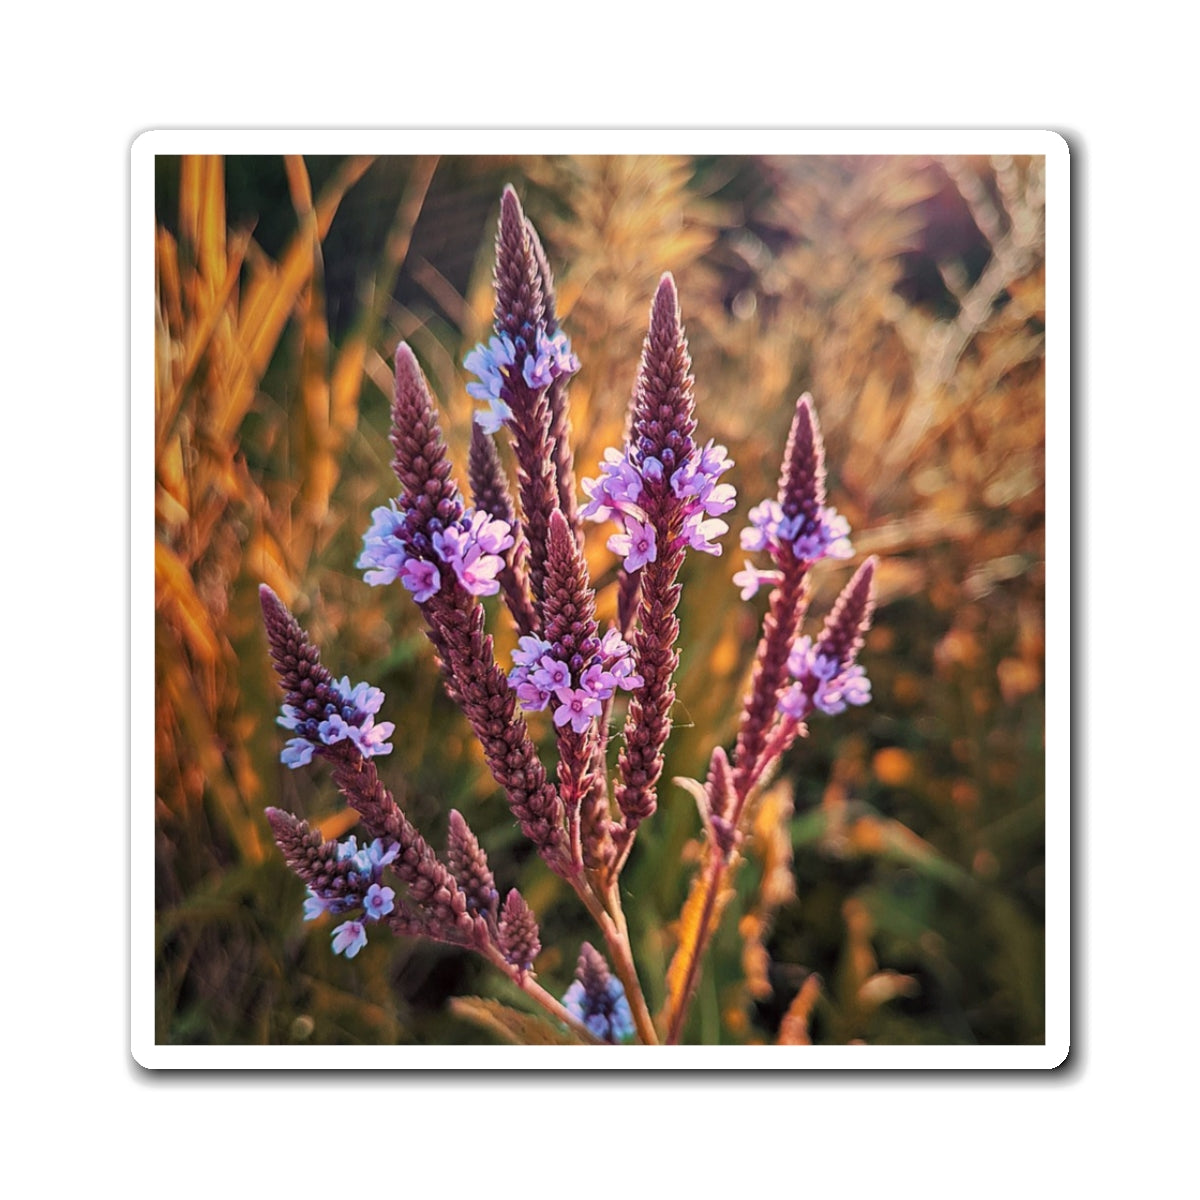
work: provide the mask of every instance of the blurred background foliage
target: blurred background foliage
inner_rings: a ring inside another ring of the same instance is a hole
[[[570,388],[579,475],[592,475],[605,446],[618,443],[654,287],[663,270],[675,273],[694,362],[701,433],[730,447],[739,499],[722,559],[691,555],[685,569],[679,695],[666,775],[702,776],[713,742],[731,745],[765,598],[743,604],[731,582],[747,508],[773,492],[795,397],[811,389],[826,438],[832,502],[851,519],[857,556],[880,554],[880,607],[864,653],[875,701],[834,720],[816,718],[766,793],[694,1006],[687,1040],[708,1043],[1040,1043],[1043,1039],[1044,178],[1041,159],[655,157],[275,158],[160,158],[157,163],[156,475],[157,1039],[163,1043],[445,1043],[495,1040],[449,1008],[449,997],[478,995],[521,1003],[476,957],[440,947],[377,937],[352,963],[330,953],[327,921],[301,922],[302,887],[276,854],[261,812],[278,803],[340,836],[354,826],[323,773],[282,768],[276,694],[255,593],[267,581],[306,623],[332,670],[381,685],[398,734],[380,772],[428,840],[443,846],[450,807],[460,808],[485,844],[502,890],[518,884],[542,921],[541,981],[561,995],[590,926],[582,908],[523,842],[458,711],[445,699],[417,611],[400,588],[369,589],[354,566],[371,509],[396,493],[387,438],[392,350],[401,338],[413,345],[438,399],[455,462],[463,468],[472,409],[461,358],[490,325],[492,245],[501,187],[511,181],[541,234],[557,277],[559,312],[584,367]],[[698,851],[699,822],[690,796],[664,780],[658,815],[643,827],[623,881],[643,983],[656,1011]],[[602,615],[614,611],[614,561],[597,529],[588,547]],[[819,569],[810,626],[820,621],[852,565]],[[502,655],[515,642],[502,611],[492,612]]]

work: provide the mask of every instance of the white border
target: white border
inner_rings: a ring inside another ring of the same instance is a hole
[[[1058,133],[1035,130],[820,131],[742,130],[426,130],[399,131],[276,130],[155,130],[140,134],[131,147],[130,239],[131,393],[131,606],[130,1016],[132,1057],[145,1068],[466,1069],[606,1070],[611,1069],[1047,1069],[1062,1065],[1070,1050],[1070,629],[1070,166],[1068,145]],[[1046,156],[1047,353],[1046,358],[1046,1044],[1041,1046],[855,1047],[623,1047],[606,1050],[526,1047],[180,1047],[154,1044],[154,540],[153,422],[154,388],[154,157],[158,154],[468,154],[529,153],[534,147],[538,153],[711,154],[1024,154]]]

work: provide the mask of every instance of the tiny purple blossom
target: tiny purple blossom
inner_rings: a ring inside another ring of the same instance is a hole
[[[604,669],[599,662],[595,662],[585,670],[580,682],[581,689],[596,699],[602,701],[609,699],[613,694],[618,684],[618,679],[613,673]]]
[[[322,742],[328,745],[333,745],[351,736],[352,728],[339,714],[333,713],[318,726],[318,732]]]
[[[727,523],[717,518],[702,520],[703,509],[689,515],[684,522],[682,532],[685,539],[692,549],[717,556],[722,555],[722,547],[712,540],[727,532],[729,527]]]
[[[304,903],[304,920],[309,921],[317,918],[329,909],[328,902],[310,889]]]
[[[583,733],[594,717],[599,716],[602,710],[600,701],[583,689],[575,689],[568,687],[559,687],[555,692],[558,704],[553,717],[555,725],[561,727],[569,721],[576,733]]]
[[[337,927],[333,930],[332,947],[335,954],[344,953],[347,959],[353,958],[366,943],[367,939],[366,931],[363,922],[348,920]]]
[[[475,544],[470,547],[461,559],[453,564],[460,583],[467,592],[477,596],[495,595],[499,590],[500,586],[496,576],[504,567],[503,559],[496,555],[485,554],[481,546]]]
[[[540,688],[551,691],[570,685],[570,669],[568,665],[546,654],[541,660],[538,669],[532,672],[529,680]]]
[[[403,586],[414,594],[414,600],[418,603],[424,603],[440,590],[441,580],[437,566],[433,562],[416,558],[410,558],[404,563],[400,578]]]
[[[368,889],[364,897],[363,903],[366,919],[377,920],[393,911],[395,892],[391,887],[382,887],[377,883],[373,883]]]
[[[365,716],[377,713],[381,707],[385,697],[381,689],[371,686],[365,681],[351,687],[348,675],[344,676],[337,684],[338,688],[360,715]]]
[[[770,584],[774,585],[782,581],[783,577],[782,572],[775,570],[762,570],[755,567],[746,559],[744,569],[733,576],[733,582],[741,588],[740,599],[749,600],[755,595],[763,585]]]
[[[368,716],[361,727],[350,726],[350,735],[363,757],[369,757],[391,753],[393,748],[387,740],[395,730],[395,725],[391,722],[374,723],[374,716]]]
[[[552,648],[552,643],[531,635],[524,635],[519,638],[517,650],[513,651],[512,658],[517,667],[528,668],[538,662],[544,654]]]
[[[626,571],[632,572],[657,559],[656,535],[653,525],[639,521],[631,515],[625,518],[625,529],[623,533],[611,535],[607,544],[609,549],[614,553],[624,557],[623,567]]]
[[[604,460],[600,465],[601,477],[594,479],[585,478],[582,482],[583,489],[589,498],[589,502],[580,512],[581,517],[598,521],[608,520],[620,512],[628,512],[642,496],[642,476],[630,462],[627,454],[623,454],[611,447],[605,450]]]
[[[400,843],[391,841],[385,850],[383,840],[376,837],[366,850],[371,866],[375,869],[380,869],[395,860],[400,851]]]
[[[623,689],[631,691],[644,686],[644,680],[642,676],[634,672],[633,662],[632,658],[627,657],[619,660],[611,666],[610,673],[616,681],[618,686]]]
[[[499,554],[515,545],[511,527],[507,521],[491,517],[485,510],[477,510],[469,515],[466,537],[480,546],[488,554]]]
[[[479,344],[464,358],[464,367],[479,377],[479,381],[468,384],[466,389],[469,395],[478,400],[499,400],[507,377],[507,372],[515,363],[515,344],[506,334],[500,334],[492,337],[486,345]]]
[[[353,858],[359,853],[357,843],[357,839],[356,835],[350,835],[345,842],[338,843],[337,850],[337,862],[345,861]]]
[[[529,680],[524,680],[515,687],[517,697],[523,708],[529,711],[541,711],[545,709],[551,697],[551,693]]]
[[[372,513],[372,524],[363,536],[364,547],[356,563],[357,567],[364,570],[364,580],[368,585],[378,586],[394,582],[403,567],[407,554],[402,534],[404,518],[392,501],[390,506],[377,507]]]
[[[295,729],[304,719],[303,715],[295,706],[285,703],[282,707],[282,714],[276,718],[277,723],[283,727],[289,729]]]

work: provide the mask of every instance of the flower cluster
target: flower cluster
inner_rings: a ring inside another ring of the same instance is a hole
[[[677,508],[682,524],[680,537],[693,549],[719,556],[723,549],[712,540],[728,532],[728,525],[718,518],[736,505],[736,493],[732,485],[719,483],[719,477],[733,465],[724,448],[710,440],[667,474],[667,468],[659,457],[642,453],[638,447],[628,447],[624,455],[609,447],[600,466],[601,476],[581,482],[589,501],[579,515],[595,521],[617,520],[624,530],[609,539],[608,548],[622,557],[625,571],[633,572],[658,558],[656,531],[641,502],[646,491],[664,488],[664,479],[678,502]]]
[[[390,753],[393,747],[387,741],[396,728],[392,722],[375,723],[375,716],[385,699],[382,691],[363,682],[351,687],[348,676],[326,686],[322,697],[314,696],[300,705],[285,703],[277,720],[280,725],[294,732],[281,753],[281,762],[293,769],[309,763],[315,750],[349,739],[364,758]]]
[[[365,921],[376,921],[392,912],[395,906],[395,892],[391,887],[381,886],[382,869],[395,860],[400,850],[399,844],[393,841],[385,848],[382,839],[377,838],[368,846],[358,849],[356,836],[352,835],[345,842],[336,844],[336,863],[343,867],[337,878],[339,888],[309,888],[304,905],[304,920],[314,920],[323,913],[340,915],[358,908],[363,909],[362,919],[348,919],[332,931],[332,946],[334,953],[343,953],[352,959],[367,942]]]
[[[871,686],[863,668],[855,663],[842,664],[835,655],[824,652],[819,642],[815,647],[808,636],[798,639],[788,658],[788,670],[796,682],[783,694],[778,706],[780,711],[800,722],[817,709],[833,716],[846,710],[847,705],[864,705],[871,700]]]
[[[799,399],[788,438],[778,500],[765,500],[749,511],[750,526],[741,532],[741,547],[748,552],[768,552],[775,569],[760,569],[746,559],[743,570],[733,577],[745,601],[752,598],[763,584],[779,585],[787,578],[795,583],[812,564],[824,558],[843,559],[852,556],[848,522],[832,507],[825,505],[825,472],[823,443],[810,395],[806,394]]]
[[[813,519],[802,512],[788,518],[779,502],[766,499],[749,512],[751,525],[741,532],[741,547],[748,551],[767,551],[775,562],[783,566],[789,556],[808,565],[824,558],[843,559],[852,557],[853,551],[848,535],[850,531],[848,521],[831,507],[821,506]],[[777,584],[782,578],[782,571],[757,569],[749,560],[745,560],[744,569],[734,576],[734,582],[740,586],[742,599],[751,599],[764,584]]]
[[[568,662],[556,657],[553,642],[530,635],[521,637],[513,656],[514,666],[508,676],[509,685],[515,690],[522,707],[528,711],[540,711],[551,708],[555,725],[561,727],[570,722],[575,732],[582,733],[594,718],[601,714],[603,703],[612,697],[618,688],[632,690],[642,685],[643,679],[635,673],[631,648],[615,629],[609,629],[602,639],[589,639]]]
[[[477,596],[492,595],[499,591],[498,575],[506,565],[502,553],[514,545],[510,523],[492,517],[482,510],[470,510],[456,521],[438,525],[427,546],[411,546],[405,536],[406,518],[393,500],[389,506],[373,509],[371,526],[364,535],[364,548],[356,565],[364,571],[364,580],[374,587],[399,580],[421,604],[440,591],[443,579],[439,564],[450,568],[465,591]]]
[[[631,1011],[621,982],[610,974],[602,956],[587,942],[582,946],[575,979],[563,997],[563,1005],[571,1015],[577,1018],[597,1037],[606,1042],[614,1044],[632,1035],[634,1028]]]
[[[514,417],[511,406],[513,381],[519,376],[531,391],[545,390],[557,379],[579,372],[580,362],[571,350],[569,338],[561,329],[550,335],[539,325],[532,346],[527,346],[523,337],[512,338],[504,331],[491,337],[487,344],[479,344],[464,358],[464,366],[478,377],[478,381],[467,384],[467,391],[474,398],[485,402],[489,407],[476,411],[475,420],[486,433],[493,434]]]

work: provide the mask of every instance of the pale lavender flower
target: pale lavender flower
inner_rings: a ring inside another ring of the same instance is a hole
[[[483,510],[474,510],[466,516],[467,524],[464,534],[467,541],[476,543],[486,553],[496,555],[503,553],[515,544],[510,523],[503,519],[495,518]]]
[[[474,545],[467,552],[460,561],[455,564],[456,573],[460,583],[467,592],[477,596],[496,595],[500,587],[497,576],[504,568],[504,561],[499,556],[486,554],[480,546]]]
[[[704,513],[702,509],[691,513],[685,518],[682,529],[682,534],[687,543],[693,549],[719,557],[722,553],[722,548],[712,540],[728,532],[728,524],[724,521],[716,518],[704,519]]]
[[[335,954],[344,953],[347,959],[352,959],[367,942],[367,937],[364,923],[353,920],[349,920],[334,928],[332,939],[332,947]]]
[[[394,733],[395,725],[391,722],[383,722],[376,724],[373,716],[368,716],[361,726],[350,726],[349,735],[365,759],[375,755],[391,753],[393,747],[387,740]]]
[[[365,680],[351,687],[348,675],[343,677],[336,685],[342,692],[360,715],[366,716],[378,713],[381,707],[385,697],[381,689],[371,686]]]
[[[328,910],[329,902],[309,888],[307,897],[304,902],[304,920],[309,921],[317,918]]]
[[[605,450],[604,460],[600,465],[601,476],[594,479],[586,478],[582,480],[582,487],[590,502],[579,512],[582,518],[600,521],[610,519],[619,513],[642,512],[635,507],[642,493],[642,475],[632,464],[627,453],[623,454],[611,447]],[[661,478],[661,464],[657,465]]]
[[[325,721],[321,722],[317,729],[322,742],[328,745],[333,745],[347,738],[350,733],[350,727],[346,720],[338,713],[334,713]]]
[[[508,522],[491,518],[485,513],[476,512],[463,517],[461,521],[435,533],[432,540],[435,552],[444,563],[452,568],[461,586],[469,593],[477,596],[492,595],[499,591],[500,586],[496,577],[506,566],[499,552],[512,546],[513,540]]]
[[[561,330],[550,336],[539,326],[536,342],[536,348],[527,354],[522,371],[525,382],[531,389],[538,390],[549,387],[557,378],[574,374],[579,370],[579,361],[571,351],[569,340]]]
[[[532,635],[526,635],[519,638],[517,650],[513,651],[512,656],[513,661],[516,666],[514,670],[522,668],[528,668],[536,664],[553,647],[550,642]]]
[[[588,943],[583,943],[576,970],[576,977],[563,997],[563,1004],[569,1013],[581,1022],[597,1037],[613,1045],[632,1035],[634,1031],[632,1015],[622,984],[610,972],[602,956]]]
[[[632,572],[657,559],[656,535],[653,525],[639,521],[635,517],[629,516],[625,520],[625,529],[623,533],[612,535],[607,544],[611,552],[624,557],[623,567],[626,571]]]
[[[549,655],[545,655],[540,661],[539,667],[530,674],[530,681],[540,688],[550,691],[555,691],[560,688],[569,686],[571,678],[570,668],[567,664],[556,659]]]
[[[403,565],[400,575],[400,581],[406,589],[412,592],[417,603],[423,603],[427,601],[440,590],[441,578],[436,563],[416,558],[409,558]]]
[[[398,842],[390,842],[385,849],[382,838],[375,838],[371,844],[365,850],[372,870],[377,871],[394,861],[400,852],[400,846]]]
[[[499,334],[490,338],[487,344],[478,344],[464,359],[464,367],[479,377],[477,382],[468,383],[466,389],[473,398],[483,401],[495,401],[500,400],[509,372],[515,361],[515,344],[506,334]]]
[[[373,883],[368,889],[363,899],[363,904],[366,919],[377,920],[393,911],[395,894],[394,890],[390,887],[382,887],[377,883]]]
[[[372,523],[363,536],[364,547],[356,563],[357,567],[364,570],[364,580],[373,587],[394,582],[403,566],[408,553],[403,536],[404,516],[398,510],[394,500],[388,506],[377,507],[372,512]]]
[[[782,581],[782,572],[775,570],[764,570],[754,567],[749,561],[745,560],[744,569],[733,576],[733,582],[741,588],[740,598],[745,601],[755,596],[761,587],[768,584],[775,585]]]
[[[299,737],[288,740],[281,753],[281,762],[290,768],[295,769],[310,763],[313,755],[314,745],[306,738]]]
[[[569,721],[576,733],[581,733],[586,729],[593,719],[602,713],[601,702],[582,688],[576,689],[564,686],[556,689],[555,694],[558,704],[553,717],[555,725],[561,727]]]
[[[547,706],[551,698],[550,691],[529,680],[524,680],[517,685],[515,689],[519,701],[524,709],[528,711],[543,711]]]

